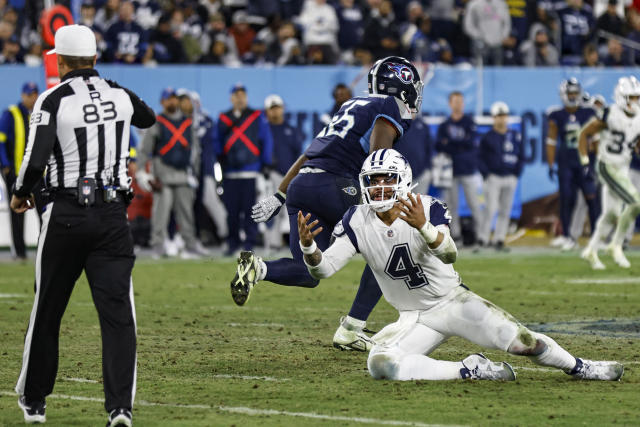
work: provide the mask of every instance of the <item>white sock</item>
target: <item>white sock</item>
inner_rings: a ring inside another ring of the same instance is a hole
[[[460,362],[456,362],[437,360],[421,354],[410,354],[401,358],[398,364],[397,375],[397,380],[450,380],[462,378],[460,372],[465,366]]]
[[[615,221],[615,216],[611,214],[605,214],[603,213],[597,221],[593,235],[589,241],[588,246],[591,250],[597,251],[600,243],[605,236],[610,233],[613,223],[612,221]]]
[[[343,321],[342,325],[345,329],[355,331],[361,331],[366,325],[366,321],[357,319],[350,316],[346,316]]]
[[[260,281],[264,280],[264,279],[266,276],[267,270],[267,266],[265,262],[264,262],[261,258],[259,262],[260,264],[260,275],[258,279]]]
[[[530,356],[530,359],[535,363],[540,365],[553,367],[561,369],[565,371],[569,371],[575,367],[576,361],[575,357],[569,353],[551,338],[543,334],[535,333],[536,338],[544,341],[547,346],[547,349],[539,355],[535,356]]]
[[[617,246],[621,246],[623,244],[626,233],[632,221],[634,221],[638,213],[638,208],[636,204],[632,204],[625,207],[625,208],[619,218],[614,235],[612,240],[612,244]]]

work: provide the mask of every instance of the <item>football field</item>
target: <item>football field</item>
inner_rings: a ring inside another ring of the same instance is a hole
[[[510,383],[482,381],[411,382],[373,381],[366,369],[367,354],[335,350],[330,343],[340,317],[348,312],[365,262],[357,260],[315,289],[287,288],[263,282],[257,285],[246,307],[236,307],[229,294],[229,283],[236,267],[233,259],[201,261],[157,261],[138,259],[133,276],[138,326],[138,385],[133,420],[135,426],[335,426],[393,425],[397,426],[468,425],[640,425],[640,252],[630,252],[631,270],[616,269],[608,256],[601,256],[608,269],[593,273],[577,254],[519,248],[507,254],[461,252],[455,265],[467,287],[505,309],[531,328],[548,334],[573,354],[587,359],[618,360],[626,366],[621,382],[588,382],[575,380],[561,372],[533,364],[529,359],[481,348],[458,338],[450,339],[434,352],[432,357],[455,361],[482,350],[491,360],[511,362],[519,377]],[[106,420],[103,404],[99,325],[84,275],[76,286],[61,326],[60,363],[54,394],[47,399],[47,426],[103,426]],[[23,419],[13,390],[20,368],[24,336],[33,300],[33,266],[2,262],[0,266],[0,426],[23,425]],[[397,312],[382,299],[370,317],[368,327],[376,331],[397,318]]]

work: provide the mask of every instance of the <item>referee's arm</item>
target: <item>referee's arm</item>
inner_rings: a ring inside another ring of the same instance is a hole
[[[111,87],[120,88],[124,90],[128,95],[133,105],[134,111],[131,121],[132,125],[142,129],[148,128],[156,122],[155,114],[153,110],[132,91],[119,85],[115,82],[110,80],[106,80]]]
[[[56,117],[57,109],[53,102],[48,96],[44,95],[37,100],[30,118],[29,138],[20,172],[16,181],[11,202],[11,208],[19,214],[34,207],[33,198],[31,192],[44,173],[49,158],[52,152],[56,138]]]

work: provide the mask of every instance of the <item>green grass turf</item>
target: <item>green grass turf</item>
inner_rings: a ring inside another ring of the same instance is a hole
[[[364,264],[357,260],[315,289],[287,288],[261,282],[244,308],[234,306],[227,286],[236,266],[233,261],[138,261],[133,272],[138,324],[138,388],[134,419],[136,426],[365,425],[355,418],[368,418],[372,422],[403,422],[395,425],[427,424],[498,425],[640,425],[640,255],[630,254],[633,267],[626,272],[613,267],[610,258],[602,258],[611,267],[603,272],[592,272],[576,253],[543,255],[534,251],[501,255],[462,253],[456,266],[468,287],[510,312],[525,324],[545,330],[573,354],[591,359],[618,360],[625,363],[625,374],[621,382],[577,382],[562,372],[539,368],[528,360],[496,351],[483,351],[491,359],[509,361],[517,370],[518,380],[508,383],[481,381],[415,382],[374,381],[367,373],[365,353],[340,352],[330,345],[339,317],[348,311]],[[61,326],[60,365],[54,396],[48,399],[47,417],[49,425],[72,426],[104,425],[106,418],[102,405],[100,338],[97,318],[84,276],[76,286]],[[32,304],[33,266],[6,263],[0,265],[0,405],[0,425],[22,425],[22,416],[12,392],[20,367],[24,336]],[[455,337],[433,352],[433,357],[456,361],[482,348]],[[396,319],[398,313],[382,300],[370,318],[369,327],[377,330]],[[240,413],[231,408],[283,411],[278,413]],[[575,284],[572,279],[604,279],[600,284]],[[68,396],[80,396],[89,400],[72,400]],[[332,418],[310,418],[311,413]],[[94,382],[76,382],[77,377]]]

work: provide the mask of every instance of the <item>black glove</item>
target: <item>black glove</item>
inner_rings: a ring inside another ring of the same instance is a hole
[[[584,178],[588,178],[588,179],[592,178],[593,173],[593,169],[592,169],[590,164],[588,164],[582,166],[582,174]]]
[[[555,167],[556,166],[550,166],[548,171],[548,175],[550,180],[555,180],[555,179],[557,176],[557,171]]]

